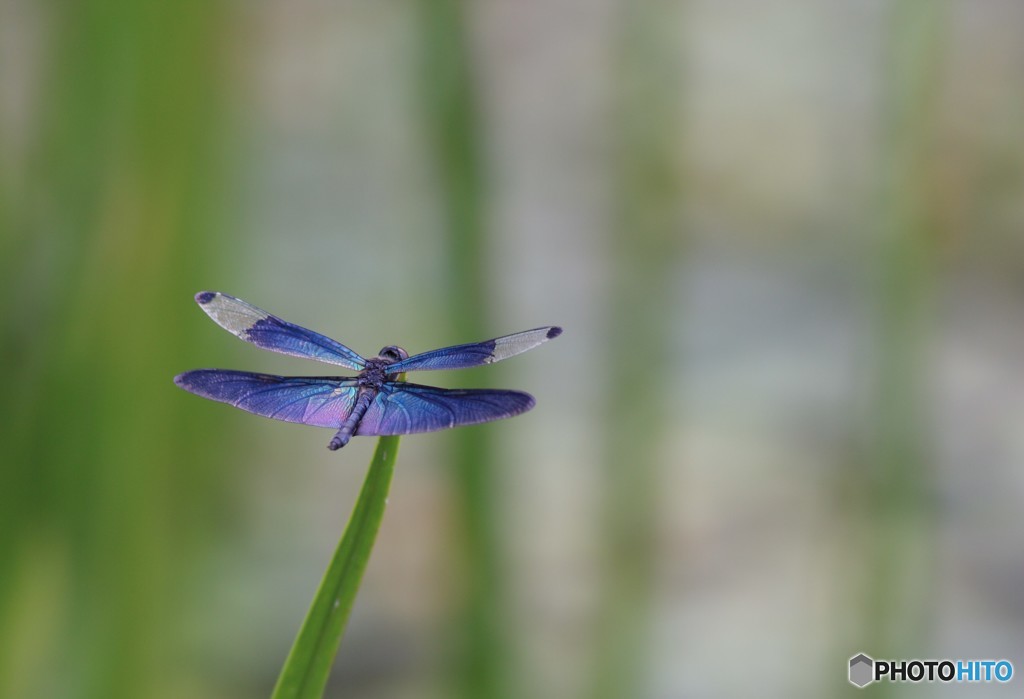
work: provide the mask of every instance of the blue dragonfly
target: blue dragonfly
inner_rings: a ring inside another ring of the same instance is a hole
[[[394,345],[382,348],[377,357],[367,359],[334,340],[281,319],[232,296],[218,292],[202,291],[194,297],[199,305],[219,326],[262,349],[337,365],[359,372],[355,377],[324,376],[288,377],[223,369],[200,369],[183,373],[173,379],[178,386],[197,395],[234,406],[248,412],[283,421],[336,429],[327,449],[336,450],[346,445],[353,436],[400,435],[427,432],[511,417],[530,410],[536,404],[532,396],[521,391],[482,389],[445,389],[405,382],[399,375],[409,371],[466,368],[493,363],[526,351],[562,334],[559,327],[547,326],[481,342],[448,347],[410,356],[407,351]]]

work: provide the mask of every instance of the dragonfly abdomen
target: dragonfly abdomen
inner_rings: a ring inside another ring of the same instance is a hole
[[[346,445],[353,435],[377,393],[375,388],[360,388],[352,411],[342,424],[328,445],[328,449],[333,451],[341,448]]]

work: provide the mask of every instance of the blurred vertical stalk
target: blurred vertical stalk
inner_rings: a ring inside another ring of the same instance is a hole
[[[931,601],[929,588],[935,484],[926,449],[928,351],[938,233],[931,179],[931,163],[946,14],[945,3],[928,0],[902,0],[892,6],[885,82],[878,224],[875,313],[876,339],[869,432],[869,456],[859,508],[866,538],[862,573],[866,575],[861,637],[865,651],[885,658],[918,654]]]
[[[675,287],[682,249],[681,200],[683,185],[681,174],[681,4],[676,0],[648,0],[622,4],[613,74],[613,206],[614,226],[611,242],[611,274],[608,307],[608,365],[602,382],[607,388],[604,436],[604,553],[602,609],[589,695],[596,698],[641,697],[647,693],[644,685],[655,557],[656,494],[666,429],[666,375],[672,371],[672,335],[682,322]]]
[[[421,47],[421,103],[446,217],[449,303],[453,336],[461,341],[487,336],[486,309],[486,206],[479,116],[467,25],[469,4],[458,0],[423,0],[420,9]],[[487,429],[470,429],[452,436],[454,451],[452,458],[459,512],[457,527],[461,540],[466,589],[463,609],[459,612],[461,633],[455,671],[461,695],[473,699],[484,699],[509,695],[508,674],[503,666],[508,644],[501,633],[504,596],[500,579],[501,547],[494,514],[494,449]]]
[[[199,525],[193,509],[199,469],[186,446],[199,431],[175,410],[170,376],[182,368],[180,353],[189,336],[177,321],[186,315],[212,222],[218,116],[223,8],[220,2],[161,3],[132,0],[81,0],[47,7],[46,72],[32,134],[34,143],[17,200],[6,195],[3,221],[17,258],[5,262],[3,358],[11,381],[0,399],[0,437],[5,445],[0,492],[0,578],[18,582],[0,589],[0,619],[0,695],[24,697],[155,697],[181,695],[166,686],[188,681],[169,667],[175,635],[175,605],[189,534]]]

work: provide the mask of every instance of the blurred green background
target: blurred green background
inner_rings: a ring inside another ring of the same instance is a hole
[[[497,367],[422,377],[441,386],[501,386],[533,392],[538,408],[512,421],[404,439],[386,518],[328,688],[328,697],[625,697],[856,696],[845,675],[849,656],[1007,658],[1024,672],[1024,68],[1024,4],[1008,1],[738,2],[605,0],[193,2],[0,0],[0,264],[4,379],[0,402],[0,697],[236,699],[267,696],[347,518],[371,455],[373,439],[328,453],[329,432],[261,419],[181,392],[170,381],[181,370],[213,366],[291,374],[331,374],[325,367],[254,350],[214,326],[191,301],[202,288],[228,292],[368,353],[395,342],[414,352],[552,323],[566,327],[558,341]],[[871,688],[876,694],[1009,696],[1021,681],[1006,686]]]

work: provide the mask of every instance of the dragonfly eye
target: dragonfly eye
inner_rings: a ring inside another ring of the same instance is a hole
[[[408,353],[403,348],[395,346],[385,346],[379,353],[379,357],[395,362],[408,358]]]

